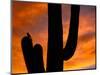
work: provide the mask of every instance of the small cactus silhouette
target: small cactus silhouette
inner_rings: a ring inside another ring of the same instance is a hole
[[[63,71],[63,64],[64,62],[62,61],[70,59],[73,55],[75,51],[77,43],[78,35],[79,18],[80,6],[78,5],[71,5],[71,14],[70,25],[68,39],[66,43],[66,45],[64,49],[63,46],[63,36],[62,19],[61,4],[50,4],[49,2],[48,7],[48,46],[47,59],[47,63],[46,72],[52,72]],[[22,40],[22,49],[24,56],[25,62],[29,73],[34,73],[45,72],[43,60],[43,57],[42,48],[40,44],[36,44],[33,48],[32,44],[32,40],[31,37],[29,33],[27,33],[27,37],[26,35]]]
[[[29,33],[27,33],[27,36],[23,37],[21,44],[22,44],[22,48],[24,56],[25,61],[28,71],[28,73],[40,73],[45,71],[44,67],[43,58],[42,48],[40,44],[36,44],[33,48],[32,44],[32,40],[31,37]]]

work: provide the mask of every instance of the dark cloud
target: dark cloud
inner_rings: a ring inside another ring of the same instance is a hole
[[[79,37],[78,41],[81,42],[86,42],[93,39],[94,37],[95,39],[95,32],[88,32],[80,36]]]

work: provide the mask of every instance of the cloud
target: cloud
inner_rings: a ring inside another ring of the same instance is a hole
[[[30,2],[19,2],[15,1],[11,4],[13,5],[12,10],[13,14],[12,12],[12,23],[13,27],[12,25],[13,29],[13,32],[17,30],[24,31],[26,30],[27,31],[31,29],[29,28],[33,29],[31,28],[35,28],[35,26],[38,26],[38,22],[40,22],[38,20],[42,17],[46,18],[44,17],[47,12],[47,4],[45,3],[36,3],[32,2],[34,3]]]
[[[95,32],[88,32],[80,36],[79,37],[79,43],[81,41],[82,42],[86,42],[95,38]]]

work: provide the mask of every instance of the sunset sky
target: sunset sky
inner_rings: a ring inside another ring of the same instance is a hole
[[[47,51],[48,33],[48,10],[47,3],[43,3],[29,2],[23,2],[13,1],[12,4],[12,73],[26,73],[27,71],[24,60],[21,47],[21,41],[22,37],[26,35],[27,31],[28,32],[31,34],[33,43],[33,46],[37,43],[41,44],[43,48],[43,55],[45,67],[46,67]],[[95,59],[96,55],[96,48],[95,44],[96,40],[95,34],[96,35],[95,29],[96,23],[96,14],[95,6],[87,6],[82,5],[81,4],[80,9],[79,25],[78,40],[77,47],[74,56],[72,58],[66,61],[64,61],[64,70],[71,70],[88,69],[92,69],[96,67],[96,63]],[[70,5],[66,4],[62,4],[62,15],[63,33],[63,42],[64,46],[63,47],[65,46],[67,38],[69,32],[70,18]]]

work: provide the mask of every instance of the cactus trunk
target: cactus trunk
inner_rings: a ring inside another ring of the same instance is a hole
[[[62,53],[63,43],[63,38],[62,34],[63,36],[62,24],[61,9],[61,5],[59,4],[48,4],[48,46],[47,61],[47,71],[52,72],[59,71],[63,70],[63,64],[62,66],[63,62],[62,54],[61,51]]]

